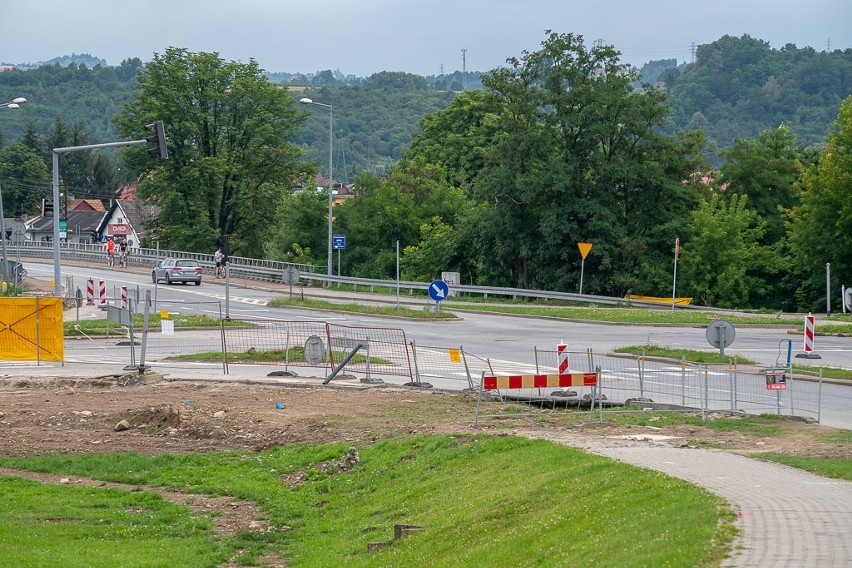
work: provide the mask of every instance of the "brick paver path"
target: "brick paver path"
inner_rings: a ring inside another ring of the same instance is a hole
[[[852,482],[830,479],[778,464],[749,458],[727,452],[703,449],[650,445],[629,447],[589,447],[590,451],[627,463],[656,470],[706,488],[729,501],[739,512],[737,525],[742,534],[734,544],[734,554],[723,565],[733,567],[852,568]]]

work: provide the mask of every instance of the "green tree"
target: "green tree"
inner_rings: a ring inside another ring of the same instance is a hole
[[[395,274],[396,244],[398,240],[402,249],[419,243],[421,238],[421,227],[437,218],[450,225],[456,225],[456,216],[467,208],[464,194],[447,182],[445,170],[439,166],[403,160],[389,170],[388,178],[381,178],[372,174],[363,173],[358,176],[356,183],[356,197],[334,208],[335,222],[339,232],[347,235],[347,244],[352,243],[352,248],[347,250],[346,257],[356,274],[370,277],[389,278]],[[448,266],[434,266],[433,271],[446,270]]]
[[[501,101],[490,92],[482,90],[464,92],[453,100],[445,110],[428,114],[420,120],[420,131],[414,133],[414,140],[404,155],[410,159],[419,158],[429,163],[440,164],[447,169],[449,178],[457,187],[467,186],[475,180],[485,161],[484,153],[497,135],[499,126],[498,118],[503,109]]]
[[[51,187],[51,174],[41,157],[22,143],[16,142],[0,150],[0,188],[2,188],[4,212],[6,216],[37,215],[40,211],[40,206],[42,198],[49,198],[52,193]]]
[[[747,195],[749,205],[767,224],[766,242],[770,245],[781,240],[785,233],[784,224],[785,212],[797,204],[796,186],[801,176],[803,169],[795,143],[795,135],[784,125],[775,129],[760,132],[756,140],[737,138],[733,146],[724,153],[726,160],[721,170],[719,181],[725,188],[725,194]]]
[[[267,81],[257,63],[226,62],[215,53],[191,53],[185,49],[171,48],[158,55],[139,73],[139,89],[117,117],[118,127],[124,136],[138,140],[147,133],[142,126],[159,119],[164,122],[168,140],[169,160],[155,161],[143,148],[131,147],[125,153],[129,166],[145,173],[139,187],[140,196],[159,207],[160,212],[152,230],[163,246],[196,251],[211,251],[220,235],[230,234],[231,253],[258,256],[275,224],[285,195],[292,190],[294,177],[300,172],[299,151],[289,140],[304,118],[296,110],[293,98]]]
[[[312,188],[307,188],[301,191],[285,195],[276,226],[277,230],[272,232],[264,247],[264,251],[266,258],[304,264],[325,265],[327,261],[327,235],[328,195],[327,190],[317,191]]]
[[[818,165],[809,168],[803,177],[800,194],[801,205],[794,210],[791,216],[789,236],[794,265],[802,283],[796,297],[804,309],[817,309],[826,294],[825,265],[830,262],[832,279],[838,286],[852,284],[852,194],[852,95],[844,100],[825,148],[820,157]],[[838,300],[831,298],[832,303],[837,304]]]
[[[735,194],[727,200],[715,192],[709,199],[704,200],[694,213],[690,229],[690,238],[683,244],[680,260],[682,290],[705,305],[727,308],[740,308],[756,305],[761,297],[771,289],[772,284],[759,275],[777,273],[780,269],[778,255],[773,248],[761,244],[765,224],[757,213],[747,208],[748,196]]]
[[[630,289],[652,294],[663,293],[667,270],[662,269],[676,235],[684,231],[698,195],[693,185],[682,183],[700,165],[697,155],[702,139],[700,132],[667,138],[657,131],[665,119],[664,95],[650,88],[636,93],[630,85],[636,74],[618,60],[618,53],[610,46],[585,47],[582,36],[549,34],[539,51],[508,60],[508,66],[483,76],[483,84],[498,97],[503,108],[472,192],[477,202],[485,204],[476,223],[479,270],[484,283],[576,291],[579,281],[580,256],[575,243],[591,241],[596,247],[586,262],[586,291],[618,295]]]

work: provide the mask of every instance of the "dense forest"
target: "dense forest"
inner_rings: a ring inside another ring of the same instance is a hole
[[[778,51],[751,37],[725,37],[699,48],[695,62],[653,61],[638,71],[622,63],[614,46],[586,47],[582,36],[549,34],[538,51],[507,58],[506,65],[490,72],[431,78],[386,71],[360,80],[331,71],[285,79],[246,65],[172,48],[145,64],[135,58],[115,67],[57,64],[0,73],[0,99],[29,98],[24,109],[0,111],[0,178],[8,215],[31,211],[49,187],[49,148],[141,137],[144,124],[160,119],[168,125],[170,160],[155,163],[140,147],[117,153],[70,154],[60,180],[73,196],[110,196],[120,181],[140,179],[140,195],[164,211],[150,231],[163,246],[207,251],[220,235],[229,234],[234,253],[324,265],[327,192],[292,191],[302,180],[328,167],[329,110],[297,103],[304,96],[333,108],[335,180],[354,183],[354,197],[335,207],[335,230],[347,235],[344,273],[387,278],[394,273],[396,241],[403,245],[403,278],[427,281],[446,269],[461,272],[463,282],[576,291],[579,278],[578,242],[595,243],[584,267],[586,293],[670,295],[674,241],[680,239],[679,293],[711,306],[810,310],[825,304],[825,262],[841,283],[852,279],[852,217],[843,197],[851,192],[848,158],[852,133],[852,50],[825,53],[789,45]],[[192,227],[180,226],[187,217],[196,220]]]

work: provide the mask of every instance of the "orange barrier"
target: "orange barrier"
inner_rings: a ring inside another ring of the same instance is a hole
[[[577,373],[494,376],[483,376],[483,390],[497,390],[531,388],[559,388],[585,386],[595,386],[597,382],[597,373],[593,372]]]

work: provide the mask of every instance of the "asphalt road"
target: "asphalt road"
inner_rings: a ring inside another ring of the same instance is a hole
[[[619,325],[577,322],[548,318],[519,317],[475,312],[462,313],[462,321],[412,320],[330,312],[307,312],[303,310],[270,308],[266,304],[270,298],[289,295],[290,288],[282,284],[235,280],[226,288],[224,280],[206,275],[203,285],[153,285],[149,269],[63,264],[63,277],[73,276],[77,287],[85,290],[87,278],[105,279],[108,297],[117,297],[119,286],[127,285],[131,294],[139,293],[142,297],[148,289],[158,300],[220,300],[231,318],[318,319],[348,325],[383,326],[403,329],[409,339],[426,346],[463,346],[466,351],[484,357],[527,364],[532,361],[534,350],[555,350],[557,344],[565,342],[573,352],[591,349],[596,353],[606,353],[617,347],[650,344],[718,353],[706,340],[706,328],[702,326]],[[776,328],[737,326],[735,341],[725,352],[743,355],[758,362],[762,366],[786,366],[789,345],[794,356],[802,351],[801,335],[791,335],[787,327]],[[852,388],[824,383],[822,395],[821,423],[852,429]],[[852,368],[852,338],[817,336],[815,344],[820,359],[794,360],[794,362],[820,366]],[[396,297],[348,293],[330,289],[293,287],[293,293],[322,297],[330,301],[363,301],[395,303]],[[52,278],[53,265],[27,262],[26,267],[30,276],[45,279]],[[433,308],[433,302],[401,295],[399,303]]]

